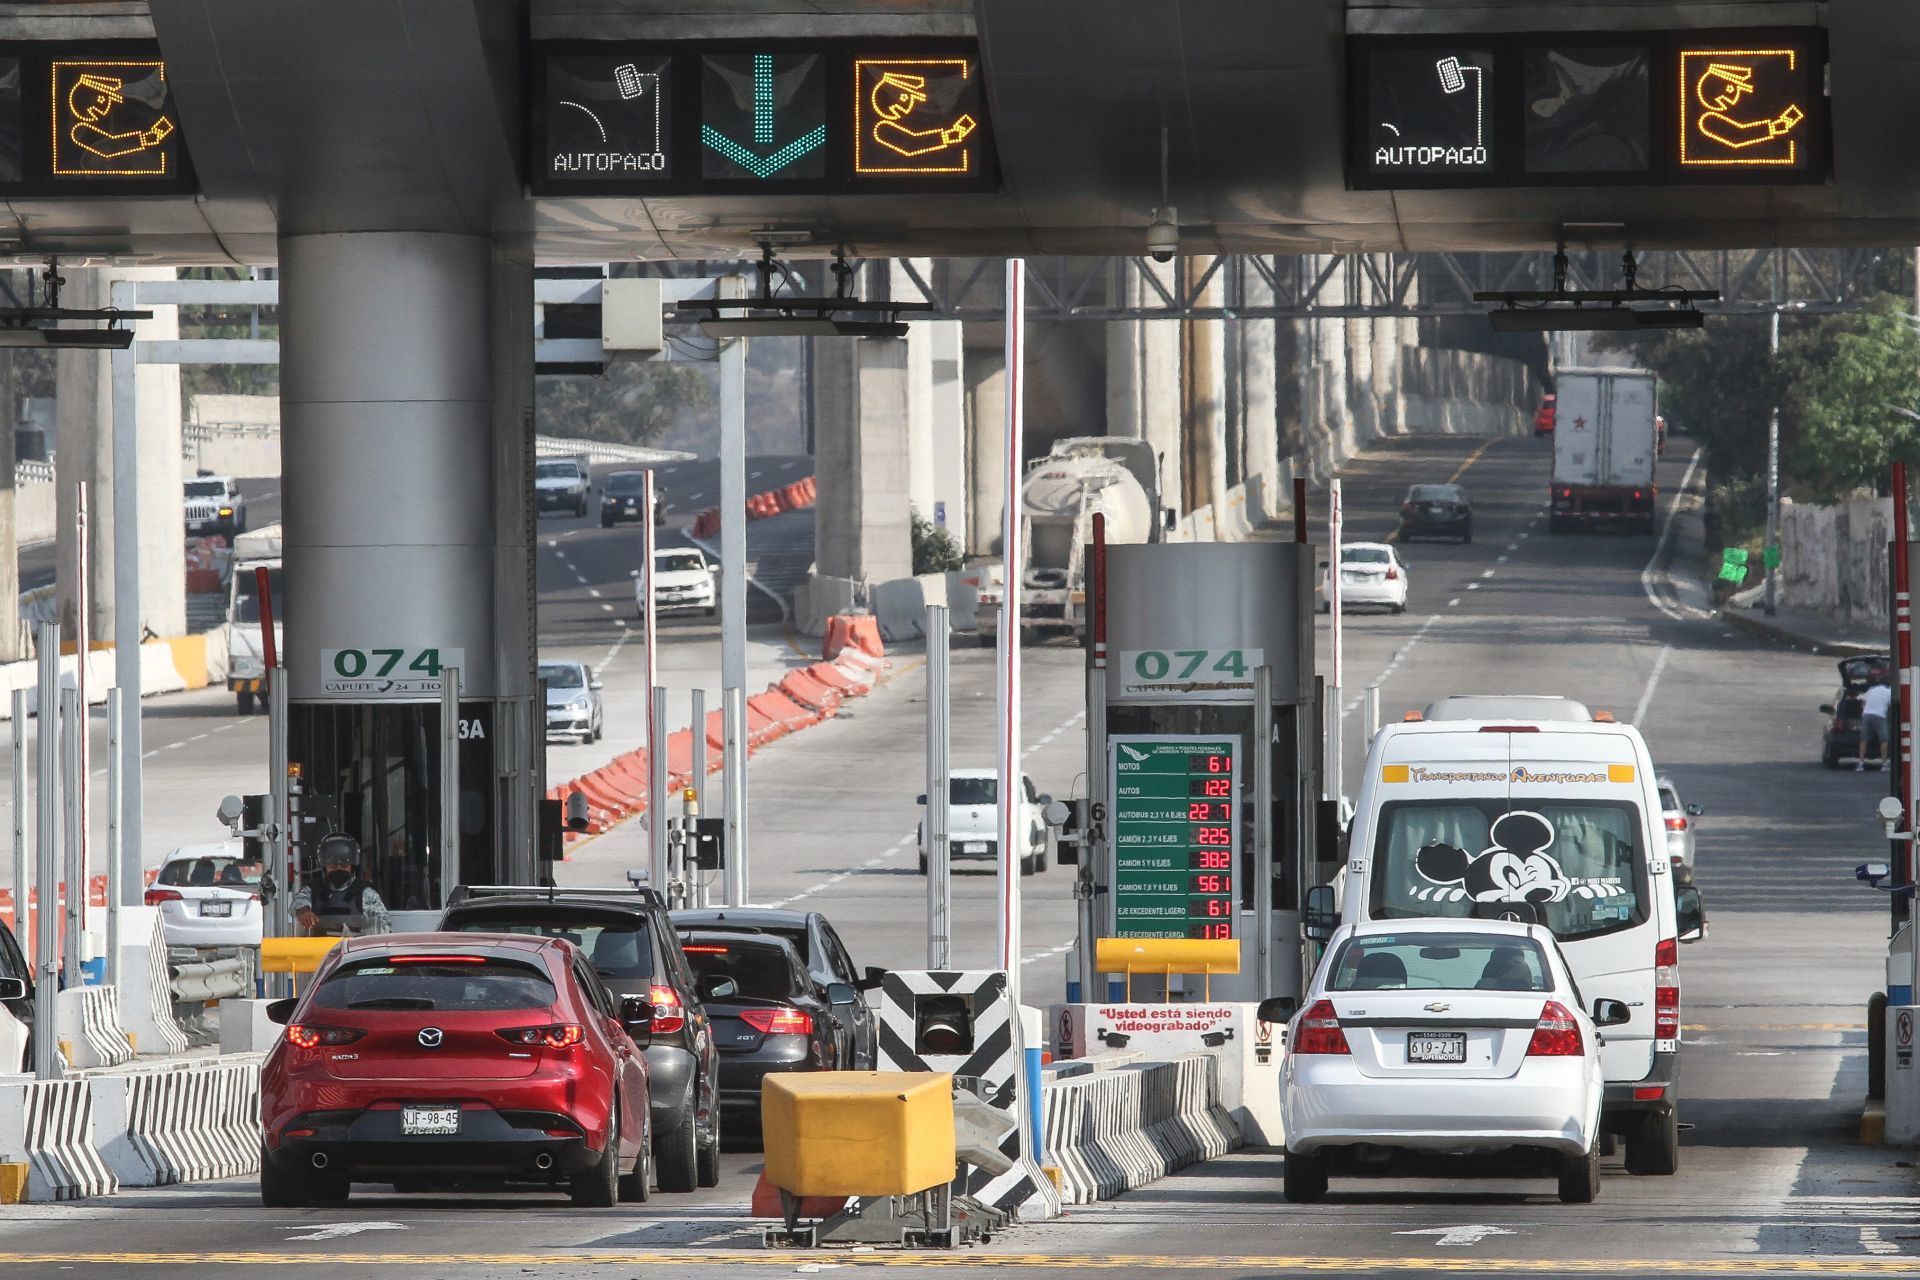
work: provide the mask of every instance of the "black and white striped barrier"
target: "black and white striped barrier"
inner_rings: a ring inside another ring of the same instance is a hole
[[[70,1065],[77,1068],[113,1067],[129,1062],[133,1057],[133,1049],[120,1025],[118,988],[110,986],[80,986],[57,991],[55,998],[57,1037],[66,1049]]]
[[[1060,1062],[1107,1056],[1123,1051],[1144,1061],[1169,1061],[1199,1052],[1214,1056],[1220,1063],[1219,1092],[1223,1105],[1233,1117],[1248,1144],[1279,1148],[1284,1146],[1279,1103],[1279,1074],[1284,1056],[1283,1029],[1259,1020],[1255,1004],[1229,1002],[1058,1004],[1050,1009],[1054,1057]]]
[[[1241,1145],[1240,1129],[1222,1103],[1220,1062],[1212,1054],[1196,1054],[1167,1062],[1131,1063],[1095,1070],[1048,1082],[1045,1092],[1043,1130],[1047,1163],[1060,1171],[1063,1197],[1068,1204],[1091,1204],[1145,1185],[1189,1165],[1226,1154]]]
[[[68,1200],[109,1194],[118,1189],[118,1180],[97,1150],[94,1126],[92,1081],[82,1078],[0,1084],[0,1163],[28,1163],[27,1195],[30,1201]]]
[[[238,1059],[213,1059],[92,1077],[100,1154],[123,1186],[157,1186],[237,1176],[257,1172],[260,1147],[260,1057],[251,1055]]]
[[[943,1073],[979,1079],[983,1098],[996,1109],[1012,1115],[1021,1092],[1016,1090],[1016,1074],[1025,1066],[1004,971],[899,971],[886,974],[881,990],[878,1058],[882,1070]],[[972,1168],[959,1191],[993,1207],[1031,1220],[1057,1217],[1060,1205],[1058,1193],[1022,1145],[1018,1126],[1001,1143],[1001,1150],[1012,1162],[1012,1168],[994,1177]],[[973,1048],[962,1054],[922,1054],[915,1049],[920,1039],[918,1021],[924,1001],[956,999],[964,1003]]]

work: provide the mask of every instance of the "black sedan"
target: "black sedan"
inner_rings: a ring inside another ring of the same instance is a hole
[[[1472,543],[1472,512],[1470,503],[1462,487],[1455,484],[1417,484],[1410,487],[1400,509],[1399,533],[1402,540],[1417,537],[1456,537],[1461,543]]]
[[[603,489],[600,520],[602,528],[609,528],[618,523],[644,521],[646,471],[620,471],[607,476]],[[668,503],[664,492],[656,482],[654,496],[654,524],[665,524]]]
[[[1861,700],[1868,687],[1891,672],[1891,660],[1886,654],[1872,654],[1841,659],[1837,664],[1842,683],[1832,702],[1823,704],[1818,708],[1824,717],[1822,736],[1822,764],[1828,768],[1835,768],[1859,756],[1861,727]]]
[[[762,1082],[767,1075],[846,1069],[853,1064],[841,1061],[836,1046],[839,1020],[833,1008],[838,998],[856,993],[817,989],[792,944],[775,936],[683,931],[680,942],[710,1021],[720,1060],[719,1076],[723,1106],[730,1117],[758,1116]],[[754,1132],[758,1125],[730,1122],[731,1133]]]

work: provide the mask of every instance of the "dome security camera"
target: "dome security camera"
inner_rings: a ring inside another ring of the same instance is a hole
[[[1179,244],[1179,233],[1176,211],[1171,207],[1156,209],[1147,232],[1146,242],[1148,254],[1155,262],[1164,263],[1171,261],[1177,255]]]

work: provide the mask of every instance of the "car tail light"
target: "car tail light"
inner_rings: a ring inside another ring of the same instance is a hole
[[[1527,1056],[1581,1056],[1584,1052],[1583,1036],[1573,1014],[1561,1003],[1549,1000],[1544,1004],[1542,1013],[1528,1045]]]
[[[1633,492],[1633,498],[1636,500],[1642,499],[1643,495],[1642,491],[1636,488]]]
[[[1666,1093],[1666,1086],[1642,1086],[1633,1088],[1633,1101],[1656,1101],[1662,1099]]]
[[[578,1024],[553,1024],[498,1030],[496,1034],[511,1044],[558,1049],[572,1048],[581,1044],[584,1038],[584,1028]]]
[[[1666,939],[1657,944],[1655,958],[1655,1022],[1654,1035],[1656,1040],[1678,1040],[1680,1033],[1680,988],[1678,962],[1677,939]]]
[[[480,964],[488,963],[487,957],[471,955],[400,955],[386,958],[388,963],[401,964],[417,963],[430,964],[453,963]]]
[[[305,1024],[288,1024],[285,1037],[289,1043],[299,1048],[311,1050],[316,1048],[338,1046],[352,1043],[362,1038],[366,1034],[365,1029],[321,1026]]]
[[[812,1017],[804,1011],[789,1008],[745,1009],[740,1015],[744,1021],[764,1034],[793,1034],[810,1035],[812,1030]]]
[[[1398,571],[1392,568],[1387,568],[1385,575],[1385,579],[1389,581],[1397,580],[1399,576]]]
[[[1289,1049],[1294,1055],[1307,1054],[1347,1055],[1351,1052],[1334,1007],[1329,1000],[1323,999],[1316,1002],[1303,1013]]]
[[[1572,491],[1570,487],[1566,488],[1562,488],[1560,495],[1563,498],[1571,499]]]
[[[1684,831],[1688,829],[1688,823],[1686,817],[1669,815],[1665,817],[1665,827],[1670,831]]]
[[[690,954],[728,954],[729,948],[724,945],[692,944],[682,946],[683,953]]]
[[[677,991],[670,986],[656,984],[650,987],[649,1000],[654,1007],[654,1015],[650,1030],[656,1033],[669,1034],[681,1031],[686,1024],[685,1005]]]
[[[165,888],[150,888],[145,891],[144,900],[146,906],[155,906],[168,901],[183,901],[183,895],[176,890]]]

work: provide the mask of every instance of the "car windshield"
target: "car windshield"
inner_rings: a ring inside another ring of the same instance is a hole
[[[694,938],[683,943],[683,950],[702,990],[710,989],[711,983],[728,978],[737,983],[737,997],[760,1000],[788,1000],[795,995],[792,967],[783,949],[773,946]]]
[[[535,479],[555,478],[576,479],[579,475],[578,464],[569,461],[536,462]]]
[[[992,777],[978,778],[957,778],[950,778],[950,797],[952,806],[997,804],[997,779]]]
[[[190,886],[222,886],[240,888],[258,885],[264,867],[258,862],[248,863],[237,857],[220,855],[172,859],[161,866],[156,883],[163,886],[179,887]]]
[[[572,689],[582,687],[584,683],[581,667],[572,663],[540,663],[538,670],[539,679],[547,683],[550,688]]]
[[[259,624],[261,620],[255,574],[249,570],[233,574],[234,600],[232,608],[232,621]],[[279,567],[271,567],[268,571],[273,613],[276,623],[285,624],[282,572]]]
[[[645,482],[644,473],[634,472],[621,472],[608,478],[605,488],[607,493],[624,495],[631,494],[637,495],[644,492]]]
[[[677,572],[700,571],[705,568],[704,559],[697,553],[673,553],[656,556],[655,563],[658,572]]]
[[[219,480],[190,480],[185,483],[185,497],[199,497],[222,498],[227,494],[224,482]]]
[[[1554,988],[1543,950],[1531,939],[1497,935],[1442,934],[1401,934],[1352,937],[1331,960],[1326,988],[1333,991],[1417,989],[1547,992]]]
[[[1382,565],[1391,563],[1390,553],[1385,548],[1360,547],[1351,547],[1343,550],[1342,560],[1343,564],[1357,564]]]
[[[628,916],[596,918],[579,913],[555,912],[545,914],[529,909],[479,910],[452,912],[443,927],[450,932],[507,933],[565,939],[579,948],[602,978],[643,979],[654,975],[654,951],[650,926],[646,919]]]
[[[1410,490],[1409,501],[1421,502],[1434,501],[1460,501],[1461,491],[1454,486],[1442,485],[1416,485]]]
[[[312,995],[315,1008],[342,1009],[375,1008],[478,1011],[549,1008],[557,1001],[557,991],[545,973],[523,962],[483,956],[418,957],[399,955],[355,962],[338,968]]]
[[[1592,937],[1635,926],[1647,918],[1647,870],[1636,840],[1642,825],[1640,807],[1628,801],[1473,798],[1464,797],[1392,802],[1382,806],[1375,843],[1371,910],[1374,920],[1426,917],[1513,919],[1544,924],[1562,941]],[[1506,816],[1520,821],[1500,826],[1505,848],[1493,838],[1493,827]]]

